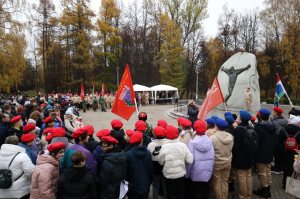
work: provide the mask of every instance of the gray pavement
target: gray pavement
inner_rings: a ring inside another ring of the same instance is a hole
[[[87,110],[86,114],[80,111],[80,115],[83,119],[84,125],[92,125],[95,130],[95,135],[99,130],[107,128],[107,129],[111,129],[110,122],[114,119],[119,119],[123,122],[124,126],[123,127],[125,130],[130,129],[134,129],[134,125],[138,118],[136,112],[132,114],[132,117],[127,121],[114,114],[110,112],[112,110],[106,110],[109,112],[101,112],[99,108],[96,113],[92,110]],[[176,119],[168,116],[166,113],[175,107],[172,105],[151,105],[149,106],[144,106],[140,107],[140,112],[146,112],[148,115],[148,121],[153,127],[157,126],[157,122],[159,119],[163,119],[167,121],[167,123],[176,127],[177,123]],[[272,174],[272,179],[273,181],[271,186],[271,190],[272,198],[277,199],[288,199],[294,198],[285,193],[285,192],[282,188],[282,184],[281,184],[283,176],[282,173],[278,175]],[[216,109],[214,109],[207,115],[209,116],[216,115],[223,118],[224,111]],[[259,187],[259,183],[256,174],[253,174],[253,189],[257,189]],[[235,186],[236,191],[228,195],[230,199],[234,198],[238,198],[238,187],[236,183]],[[291,108],[290,106],[281,106],[286,114]],[[272,105],[262,105],[263,108],[267,108],[270,110],[272,109]],[[152,198],[152,189],[151,189],[149,198]],[[253,194],[253,198],[259,198],[254,195]],[[95,137],[97,140],[99,138]]]

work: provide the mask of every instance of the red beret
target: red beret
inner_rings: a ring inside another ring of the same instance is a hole
[[[19,121],[20,119],[21,121],[21,115],[19,115],[14,117],[9,121],[13,124]]]
[[[50,134],[48,135],[47,135],[45,139],[47,142],[51,142],[53,138],[54,137]]]
[[[101,138],[101,141],[104,142],[108,142],[114,144],[114,145],[118,143],[118,141],[114,138],[110,136],[105,136]]]
[[[50,122],[51,122],[52,118],[51,116],[47,116],[49,117],[45,118],[44,123],[46,124]]]
[[[138,131],[134,133],[133,133],[130,138],[129,142],[132,144],[135,144],[141,141],[143,137],[143,133],[139,131]]]
[[[118,129],[123,127],[123,123],[119,120],[118,119],[114,119],[113,121],[112,119],[111,125],[113,129]]]
[[[98,131],[96,135],[96,136],[100,138],[105,136],[109,136],[111,132],[109,129],[103,129],[99,131]]]
[[[146,118],[147,116],[147,114],[143,112],[141,113],[140,113],[138,117],[141,118]]]
[[[259,112],[258,110],[257,115],[260,116],[260,111]]]
[[[179,134],[178,129],[171,125],[170,125],[166,127],[164,131],[167,138],[172,140],[177,138]]]
[[[56,137],[64,137],[66,134],[66,132],[64,128],[60,127],[55,127],[57,128],[54,128],[52,132],[51,133],[51,134],[53,138]]]
[[[164,120],[158,120],[158,121],[157,125],[164,128],[167,127],[167,122]]]
[[[45,104],[41,104],[40,106],[45,108]]]
[[[43,131],[43,135],[44,134],[52,133],[52,132],[55,128],[56,127],[52,127],[51,128],[47,128]]]
[[[199,133],[205,133],[207,131],[207,127],[204,121],[200,120],[197,120],[194,124],[194,129],[197,133],[201,134]]]
[[[52,151],[53,151],[64,148],[66,144],[62,142],[56,142],[58,143],[54,143],[48,146],[47,149],[47,150],[51,152]]]
[[[180,126],[181,124],[183,119],[186,119],[182,117],[178,117],[180,118],[177,118],[177,121]]]
[[[181,121],[181,124],[180,125],[184,127],[188,127],[192,126],[192,122],[187,119],[183,118]]]
[[[128,129],[127,131],[126,129],[126,133],[130,138],[135,132],[135,131]]]
[[[25,134],[21,137],[21,141],[24,142],[29,142],[33,140],[34,140],[35,136],[34,134]]]
[[[73,138],[77,138],[89,130],[85,127],[81,127],[83,128],[80,128],[74,131],[72,135],[70,136]]]
[[[153,131],[156,137],[164,137],[165,135],[164,130],[165,128],[161,126],[158,126],[154,128],[154,131]]]
[[[279,113],[283,113],[283,110],[282,109],[278,107],[274,107],[273,109],[274,111]]]
[[[93,135],[94,131],[94,130],[93,126],[89,125],[84,126],[86,127],[88,131],[88,135],[91,136]]]
[[[145,131],[147,128],[147,126],[145,122],[141,120],[140,120],[135,123],[135,127],[137,131]]]
[[[35,128],[36,128],[34,124],[28,124],[23,127],[23,131],[26,133],[28,133],[33,130],[35,130]]]
[[[257,119],[253,116],[251,118],[252,123],[253,122]]]

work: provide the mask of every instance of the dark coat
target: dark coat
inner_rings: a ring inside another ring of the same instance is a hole
[[[283,117],[276,117],[269,120],[271,121],[275,124],[276,128],[276,132],[275,136],[276,140],[275,151],[283,151],[281,152],[285,151],[284,143],[280,142],[279,142],[278,138],[279,140],[279,134],[282,128],[288,124],[288,120]]]
[[[92,154],[93,152],[99,144],[99,142],[98,142],[91,136],[90,135],[88,142],[84,143],[85,146],[87,150],[89,150]]]
[[[276,127],[272,122],[268,121],[264,121],[260,123],[259,123],[255,126],[255,130],[259,137],[258,146],[256,153],[254,155],[254,161],[257,163],[267,164],[272,162],[273,161],[273,157],[275,146],[275,139]]]
[[[232,135],[234,136],[234,144],[232,150],[232,167],[236,169],[241,169],[241,170],[245,169],[249,169],[252,168],[253,156],[245,153],[244,143],[244,139],[246,131],[245,129],[238,127],[237,127],[232,131]],[[250,125],[246,122],[243,122],[238,125],[239,126],[247,126]]]
[[[117,146],[118,144],[118,148],[119,147],[123,150],[124,150],[127,144],[127,143],[124,137],[125,135],[124,130],[122,129],[118,130],[111,130],[111,132],[110,136],[115,138],[118,142]]]
[[[94,177],[91,171],[91,168],[85,167],[76,167],[72,166],[68,168],[67,168],[63,174],[61,176],[58,182],[58,199],[98,199],[98,195],[97,191],[96,182]]]
[[[9,116],[11,120],[14,116],[12,114],[5,111],[2,113],[5,114],[9,115]]]
[[[151,141],[151,138],[148,136],[146,131],[142,132],[143,134],[143,145],[147,147]]]
[[[127,152],[126,151],[127,159],[127,179],[130,184],[131,184],[131,188],[129,189],[129,193],[134,194],[143,194],[148,193],[150,189],[150,185],[152,184],[153,180],[153,167],[152,158],[151,154],[149,150],[147,150],[146,146],[142,145],[143,146],[133,146],[131,150]]]
[[[293,137],[296,133],[300,131],[300,127],[292,124],[288,124],[288,125],[284,127],[284,128],[288,134],[289,135],[293,135]],[[285,140],[286,142],[287,138],[286,134],[283,129],[282,129],[279,134],[279,137],[278,142],[281,142],[279,143],[285,145]],[[297,155],[296,152],[291,151],[287,151],[284,148],[285,153],[285,156],[291,156],[289,157],[294,158],[294,155]],[[296,139],[298,146],[300,143],[300,134],[298,134],[295,139]]]
[[[131,150],[134,145],[130,143],[127,143],[127,144],[124,150],[126,152]]]
[[[100,173],[103,161],[102,156],[101,158],[102,153],[103,155],[104,153],[101,146],[97,146],[96,148],[92,153],[97,163],[97,175],[99,175],[99,173]]]
[[[121,180],[125,180],[126,176],[126,171],[127,157],[125,153],[118,147],[115,147],[115,148],[108,150],[105,154],[101,155],[101,156],[103,160],[101,171],[99,177],[100,195],[100,199],[118,198],[119,194]]]
[[[2,145],[3,144],[5,143],[5,139],[9,136],[8,131],[9,123],[6,123],[0,122],[0,149]]]
[[[233,135],[234,127],[232,126],[228,127],[225,129],[225,132],[227,132],[231,134],[232,135]]]
[[[21,126],[20,130],[18,130],[12,127],[12,129],[11,127],[8,131],[9,136],[13,136],[16,135],[19,139],[20,142],[21,140],[21,138],[24,133],[23,132],[22,128]]]
[[[199,108],[192,105],[189,105],[188,108],[188,117],[189,115],[188,119],[193,123],[197,120],[198,120],[197,115],[198,117],[199,109]]]
[[[63,107],[69,106],[67,101],[65,100],[60,102],[61,108],[65,108]]]
[[[42,128],[43,123],[42,119],[38,119],[40,120],[36,121],[36,126],[40,128]]]
[[[20,115],[21,115],[22,121],[25,122],[25,118],[29,119],[27,118],[27,114],[24,112],[19,112],[15,114],[17,115],[15,116]]]

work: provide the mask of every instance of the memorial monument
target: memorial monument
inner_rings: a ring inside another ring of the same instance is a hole
[[[257,64],[255,55],[250,53],[244,52],[238,52],[228,59],[221,67],[218,74],[218,78],[222,93],[224,97],[228,110],[231,111],[247,110],[245,98],[245,92],[248,86],[253,94],[253,100],[251,104],[251,111],[252,115],[256,114],[260,107],[260,99],[259,76],[257,70]],[[219,108],[224,109],[224,105],[220,105]]]

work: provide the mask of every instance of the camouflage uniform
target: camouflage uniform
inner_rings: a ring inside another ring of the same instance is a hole
[[[105,100],[103,96],[100,96],[99,101],[100,107],[101,105],[101,110],[102,112],[106,112],[105,104]]]
[[[83,112],[86,112],[86,108],[87,104],[85,99],[82,100]]]
[[[147,126],[146,132],[148,136],[150,136],[152,139],[154,137],[153,128],[151,125],[146,122],[145,122]]]

